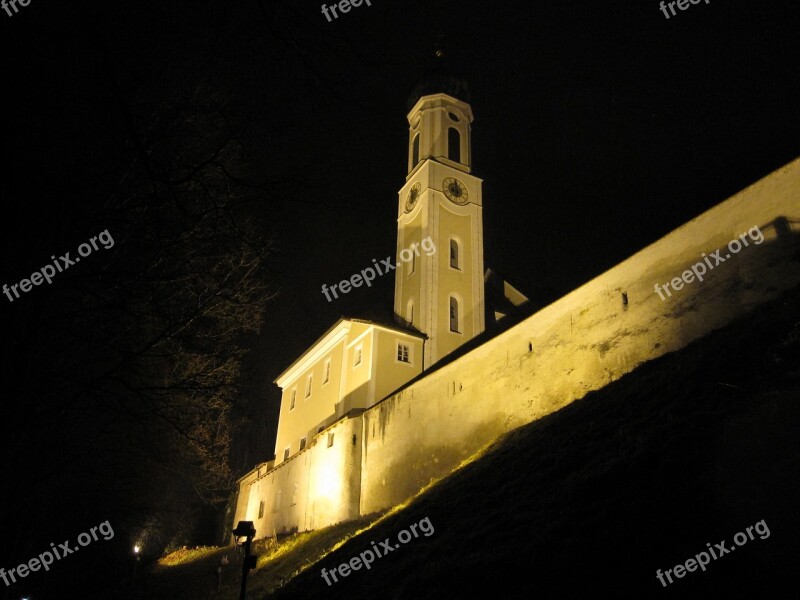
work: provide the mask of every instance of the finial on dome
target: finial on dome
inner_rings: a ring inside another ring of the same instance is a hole
[[[440,59],[444,56],[443,43],[442,45],[443,34],[439,34],[436,41],[435,46],[435,56]]]

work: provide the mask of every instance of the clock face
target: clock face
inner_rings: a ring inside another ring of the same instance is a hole
[[[420,182],[414,184],[408,194],[406,202],[406,212],[409,212],[413,209],[417,202],[421,188]]]
[[[461,205],[466,204],[468,200],[468,192],[466,187],[462,182],[455,178],[446,178],[443,182],[443,191],[448,199],[454,203]]]

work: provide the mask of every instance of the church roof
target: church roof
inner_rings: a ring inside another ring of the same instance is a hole
[[[355,318],[342,318],[346,320],[363,324],[378,326],[387,329],[392,330],[424,339],[428,339],[428,336],[414,328],[401,325],[397,323],[387,321],[359,319]]]
[[[484,282],[485,288],[485,300],[487,307],[487,317],[496,312],[506,315],[514,311],[514,309],[528,302],[529,298],[512,285],[503,277],[499,275],[491,268],[487,268],[485,272]]]

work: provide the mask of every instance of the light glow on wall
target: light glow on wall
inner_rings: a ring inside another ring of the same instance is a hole
[[[342,499],[343,484],[347,476],[343,467],[343,462],[335,451],[323,452],[324,458],[320,464],[316,466],[315,470],[317,475],[313,481],[313,497],[329,502],[331,508],[337,507],[341,503]]]

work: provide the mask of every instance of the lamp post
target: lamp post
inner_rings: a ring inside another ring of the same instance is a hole
[[[242,577],[240,593],[240,600],[246,600],[246,595],[247,579],[249,571],[256,567],[256,557],[250,555],[251,543],[256,533],[256,530],[252,521],[240,521],[232,533],[236,538],[236,543],[239,544],[239,538],[245,537],[245,541],[241,543],[244,551],[244,556],[242,570]]]
[[[135,581],[138,563],[140,560],[140,555],[141,547],[137,544],[133,546],[133,551],[135,558],[133,574],[132,583],[132,587],[135,586]]]

